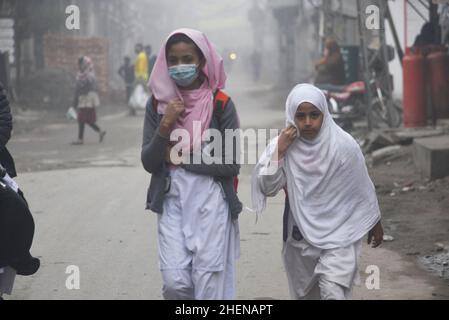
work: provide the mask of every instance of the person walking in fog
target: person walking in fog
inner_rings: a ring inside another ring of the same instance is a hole
[[[137,83],[141,83],[145,85],[148,80],[149,75],[148,72],[148,58],[146,53],[142,44],[138,43],[140,44],[136,44],[135,49],[136,57],[134,65],[135,75],[135,80]]]
[[[129,116],[136,116],[137,112],[136,108],[144,108],[147,98],[148,100],[147,93],[148,93],[147,84],[149,76],[149,63],[147,55],[142,44],[140,43],[135,45],[135,52],[136,56],[134,64],[134,80],[133,91],[131,95],[131,100],[137,99],[140,103],[130,102],[129,107]]]
[[[358,276],[358,265],[363,236],[368,235],[368,242],[377,247],[383,242],[383,233],[380,210],[374,186],[369,176],[364,157],[357,142],[334,122],[329,112],[325,95],[320,89],[308,84],[301,84],[294,88],[287,99],[286,106],[287,128],[282,131],[281,135],[270,143],[253,172],[252,181],[252,200],[255,211],[260,214],[265,208],[266,197],[272,197],[284,189],[287,195],[284,213],[284,244],[282,253],[292,298],[297,299],[318,299],[339,300],[348,299]]]
[[[128,103],[130,99],[132,92],[134,81],[134,68],[132,64],[131,63],[130,57],[126,56],[124,59],[124,63],[120,68],[118,72],[120,76],[123,80],[125,82],[126,90],[126,102]]]
[[[82,145],[84,142],[84,130],[87,123],[93,130],[99,134],[99,142],[102,143],[107,131],[102,130],[96,123],[97,122],[96,109],[99,105],[99,97],[97,91],[97,86],[93,62],[89,57],[83,56],[78,61],[79,73],[78,71],[77,80],[73,105],[78,110],[78,114],[77,118],[79,126],[78,136],[78,140],[72,143],[75,145]]]
[[[156,61],[156,56],[152,54],[152,46],[150,45],[146,45],[145,47],[145,51],[147,56],[148,62],[148,76],[150,76],[152,71],[154,67],[154,65]]]
[[[224,138],[225,129],[239,129],[239,121],[236,109],[232,101],[223,91],[226,79],[222,59],[203,33],[190,29],[181,29],[173,32],[168,38],[158,55],[150,80],[150,88],[153,94],[147,106],[144,127],[142,154],[142,162],[145,169],[152,174],[151,183],[148,192],[147,208],[158,214],[158,241],[160,268],[163,281],[163,298],[168,299],[219,299],[233,299],[235,294],[235,261],[239,255],[239,232],[237,219],[242,207],[234,188],[234,181],[240,170],[236,152],[231,155],[227,154],[228,149],[220,156],[221,164],[194,164],[184,161],[176,166],[170,154],[173,146],[170,137],[173,130],[178,129],[188,132],[190,141],[182,141],[185,156],[192,157],[194,153],[200,153],[207,144],[201,139],[208,128],[218,129]],[[195,122],[200,125],[200,133],[193,129]],[[231,164],[225,164],[230,156],[234,157]]]

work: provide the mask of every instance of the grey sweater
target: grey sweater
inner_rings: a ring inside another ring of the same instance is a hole
[[[165,161],[166,150],[170,140],[160,135],[159,127],[162,116],[155,111],[152,104],[152,99],[150,99],[146,107],[146,113],[144,122],[143,137],[143,143],[141,155],[142,164],[146,171],[152,175],[147,194],[147,203],[146,208],[156,213],[163,214],[163,202],[166,194],[169,190],[170,171]],[[230,141],[225,141],[225,129],[239,129],[239,118],[234,104],[231,99],[223,111],[219,116],[215,111],[210,124],[210,128],[219,130],[223,138],[223,150],[225,150],[225,143],[231,143],[234,150],[232,160],[225,162],[226,156],[224,151],[222,157],[222,163],[227,163],[232,162],[232,164],[187,164],[180,166],[188,171],[199,174],[214,177],[215,180],[221,184],[227,201],[229,205],[230,213],[233,219],[237,219],[242,210],[242,203],[240,202],[234,189],[234,177],[238,175],[240,170],[240,166],[238,162],[240,155],[240,138],[238,134]]]

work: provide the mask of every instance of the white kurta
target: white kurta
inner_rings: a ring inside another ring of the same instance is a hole
[[[293,126],[299,131],[296,121],[299,107],[306,103],[313,105],[322,113],[323,119],[318,134],[312,139],[307,139],[299,134],[297,138],[292,141],[285,155],[284,171],[286,178],[286,185],[289,195],[291,209],[300,230],[307,242],[321,249],[332,249],[344,247],[361,239],[380,221],[381,215],[374,185],[370,178],[362,151],[357,142],[337,125],[329,112],[325,96],[321,90],[309,84],[300,84],[294,88],[288,97],[286,104],[286,126]],[[253,208],[258,214],[264,210],[265,197],[253,178],[252,189]],[[273,159],[272,154],[277,155],[276,149],[278,138],[272,140],[259,161],[255,171],[266,162]]]
[[[171,179],[170,188],[166,195],[163,207],[163,214],[158,216],[158,241],[161,270],[164,284],[163,293],[165,299],[196,299],[200,300],[211,299],[216,300],[227,299],[233,299],[235,294],[235,261],[239,255],[239,233],[238,222],[231,219],[227,202],[220,184],[211,177],[189,172],[181,168],[171,171]]]
[[[19,189],[19,187],[17,183],[16,183],[7,173],[3,179],[2,179],[6,184],[8,186],[17,193]]]
[[[336,300],[349,299],[354,284],[358,282],[358,267],[361,245],[361,240],[344,247],[325,250],[315,247],[307,242],[304,238],[301,239],[299,232],[298,224],[290,209],[287,227],[288,238],[284,244],[282,254],[289,284],[290,294],[293,299],[325,299]],[[283,161],[276,163],[278,169],[274,174],[268,175],[263,174],[268,170],[268,166],[262,166],[259,168],[258,183],[263,193],[267,196],[274,196],[285,187],[287,182],[283,165]],[[296,225],[296,235],[293,229]]]

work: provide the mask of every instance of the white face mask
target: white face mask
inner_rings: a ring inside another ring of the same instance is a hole
[[[195,64],[182,64],[170,67],[169,68],[169,74],[172,79],[176,82],[176,84],[182,87],[186,87],[192,84],[198,77],[199,72],[198,71],[198,66]]]

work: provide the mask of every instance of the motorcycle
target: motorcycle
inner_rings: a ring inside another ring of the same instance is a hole
[[[329,106],[329,110],[335,122],[345,130],[352,130],[354,121],[367,117],[367,112],[365,96],[366,96],[366,89],[365,82],[358,81],[345,86],[323,85],[318,85],[322,90],[326,96]],[[371,118],[375,127],[380,127],[384,124],[388,125],[390,121],[388,113],[389,113],[385,95],[378,81],[373,77],[370,82],[372,88],[372,92],[376,95],[372,98],[371,105]],[[402,122],[402,110],[401,105],[394,100],[391,112],[391,127],[399,127]]]

